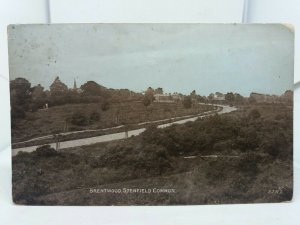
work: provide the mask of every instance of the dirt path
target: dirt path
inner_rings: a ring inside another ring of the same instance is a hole
[[[132,136],[136,136],[140,134],[145,131],[145,128],[139,128],[141,129],[129,130],[127,135],[125,132],[122,132],[110,134],[98,136],[86,138],[74,140],[60,142],[60,149],[75,147],[94,144],[96,143],[105,142],[116,140],[125,139],[126,136],[130,137]],[[211,110],[213,111],[206,112],[206,114],[200,116],[198,115],[195,116],[190,118],[185,118],[188,116],[184,116],[185,119],[180,120],[159,125],[158,128],[164,128],[170,126],[174,124],[183,124],[187,122],[192,122],[198,119],[199,118],[204,118],[209,116],[216,112],[215,110]],[[31,146],[27,147],[23,147],[21,148],[12,149],[12,156],[16,155],[17,153],[21,151],[26,152],[30,152],[35,151],[38,146]],[[234,107],[229,106],[225,105],[214,105],[222,108],[221,109],[221,110],[216,113],[221,114],[222,114],[231,112],[236,110],[236,108]],[[51,143],[50,146],[54,148],[56,147],[56,143]],[[151,122],[154,123],[154,121]]]

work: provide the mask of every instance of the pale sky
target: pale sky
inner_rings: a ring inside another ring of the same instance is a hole
[[[21,77],[28,79],[32,85],[41,84],[47,89],[57,76],[71,88],[75,77],[78,86],[89,80],[93,80],[102,85],[109,88],[127,88],[134,91],[141,91],[150,86],[154,88],[161,87],[168,93],[179,92],[187,94],[194,90],[199,94],[204,95],[218,91],[224,93],[232,91],[247,96],[252,92],[275,94],[280,94],[293,87],[294,41],[294,32],[282,25],[269,25],[179,24],[79,24],[59,25],[13,25],[8,28],[9,36],[9,49],[10,79]]]

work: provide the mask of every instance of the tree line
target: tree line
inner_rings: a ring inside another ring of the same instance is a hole
[[[93,81],[87,81],[85,84],[81,85],[80,89],[75,90],[73,89],[68,89],[62,82],[62,87],[58,88],[54,90],[47,90],[41,85],[32,86],[28,80],[24,78],[16,78],[10,82],[11,110],[12,119],[20,119],[25,118],[26,112],[30,111],[33,112],[43,108],[52,106],[76,103],[90,103],[95,102],[101,104],[101,109],[105,111],[109,108],[110,104],[114,102],[135,101],[142,99],[142,94],[136,93],[127,89],[109,89],[100,85]]]

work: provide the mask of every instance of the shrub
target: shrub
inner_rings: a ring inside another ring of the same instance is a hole
[[[261,148],[267,153],[274,158],[278,158],[277,157],[284,159],[291,155],[290,149],[291,149],[286,138],[285,138],[284,134],[280,132],[276,132],[276,133],[271,136],[273,137],[269,137],[261,144]]]
[[[149,143],[153,143],[154,139],[157,138],[157,133],[158,135],[159,131],[157,127],[157,125],[153,124],[149,124],[146,128],[146,129],[142,134],[142,136],[143,140]]]
[[[145,131],[142,134],[143,143],[146,145],[149,144],[153,144],[162,146],[167,149],[170,155],[178,155],[183,149],[182,143],[178,143],[180,142],[179,138],[180,134],[176,129],[176,125],[173,125],[169,127],[165,130],[159,129],[154,125],[149,125]],[[181,134],[183,140],[184,139],[185,135]]]
[[[225,170],[226,170],[226,162],[214,161],[210,161],[208,164],[206,173],[205,174],[206,179],[207,179],[209,184],[212,185],[214,185],[222,183],[227,179],[228,175]]]
[[[147,108],[151,103],[151,101],[149,97],[145,96],[142,101],[143,105]]]
[[[259,171],[258,164],[260,159],[259,158],[259,157],[249,155],[247,158],[241,159],[241,160],[238,164],[236,168],[236,169],[244,175],[250,177],[256,177],[258,175]]]
[[[26,116],[25,110],[22,107],[18,106],[12,105],[11,109],[11,113],[12,119],[24,119]]]
[[[47,157],[56,156],[59,154],[53,147],[52,149],[50,145],[44,145],[42,146],[37,148],[36,151],[37,156],[43,157]]]
[[[172,168],[172,167],[169,161],[169,157],[167,151],[164,147],[156,145],[145,145],[147,146],[143,146],[141,149],[137,148],[136,148],[134,153],[128,157],[128,154],[125,158],[125,161],[122,163],[125,163],[131,165],[133,170],[136,175],[147,176],[153,176],[160,175],[166,172],[170,169]]]
[[[109,110],[110,106],[110,103],[108,101],[104,101],[101,105],[101,107],[102,111],[106,111]]]
[[[91,113],[90,116],[90,122],[95,122],[99,121],[101,117],[99,112],[95,111]]]
[[[40,107],[36,104],[33,104],[31,108],[31,112],[37,112],[39,108]]]
[[[254,109],[250,111],[248,115],[249,118],[252,119],[257,119],[261,117],[261,116],[260,112],[256,109]]]
[[[80,126],[85,126],[89,124],[89,120],[83,112],[77,111],[79,112],[75,112],[72,116],[71,121],[72,124]]]
[[[241,129],[240,137],[236,138],[236,143],[239,148],[243,151],[252,150],[252,151],[256,149],[259,146],[260,140],[258,133],[254,127],[246,127]]]

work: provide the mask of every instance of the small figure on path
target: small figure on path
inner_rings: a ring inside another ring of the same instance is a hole
[[[56,149],[57,151],[60,147],[60,139],[61,135],[59,134],[54,134],[54,137],[56,145]]]
[[[129,138],[128,137],[128,126],[126,125],[124,126],[125,130],[125,139]]]

